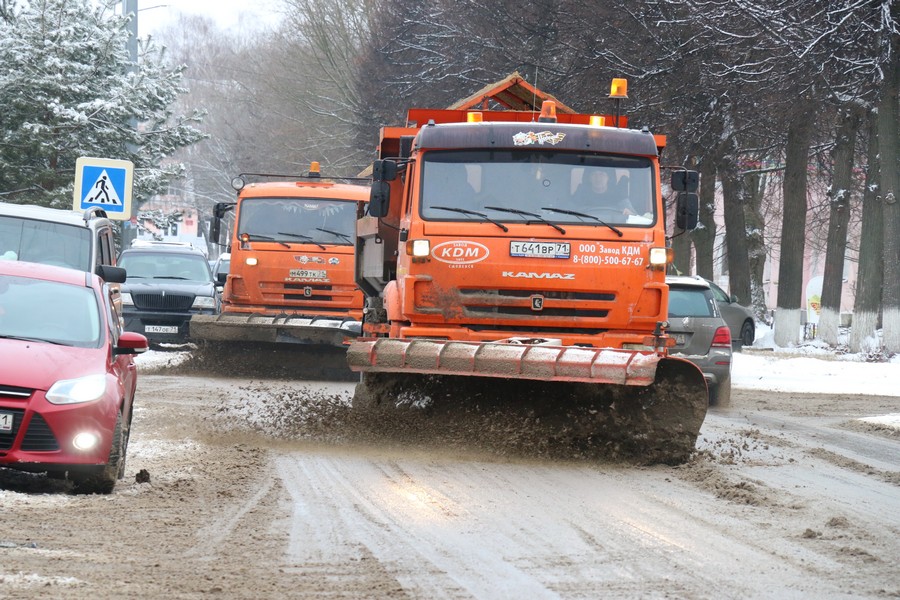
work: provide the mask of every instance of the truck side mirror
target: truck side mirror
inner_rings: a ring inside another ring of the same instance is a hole
[[[381,218],[387,215],[389,209],[390,199],[390,184],[385,181],[376,181],[372,184],[370,192],[370,200],[368,206],[368,212],[370,216]]]
[[[219,202],[214,205],[213,212],[213,219],[210,226],[210,240],[217,245],[219,242],[220,234],[221,220],[227,211],[234,209],[235,203],[229,202]]]
[[[683,192],[697,192],[699,185],[699,171],[680,170],[672,173],[671,186],[674,191]]]
[[[699,221],[699,198],[696,193],[682,192],[678,194],[676,202],[676,226],[681,229],[686,231],[695,229]]]
[[[386,159],[384,160],[377,160],[373,162],[372,177],[374,181],[394,181],[397,177],[397,165],[396,161]]]
[[[234,208],[235,204],[231,202],[219,202],[214,205],[213,212],[215,218],[220,219],[224,217],[225,213]]]

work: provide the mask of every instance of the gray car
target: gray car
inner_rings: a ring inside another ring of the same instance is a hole
[[[731,332],[731,337],[734,342],[739,342],[741,346],[752,346],[755,339],[755,323],[753,311],[748,307],[738,303],[736,297],[730,295],[714,283],[708,281],[720,312]]]
[[[700,277],[667,276],[666,281],[669,287],[669,333],[677,343],[669,350],[672,355],[688,359],[699,367],[703,373],[709,389],[710,405],[726,405],[730,402],[731,383],[732,347],[730,330],[720,314],[712,291],[708,282]]]

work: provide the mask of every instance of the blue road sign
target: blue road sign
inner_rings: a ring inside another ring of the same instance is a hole
[[[73,207],[77,210],[84,210],[91,207],[101,207],[111,219],[126,220],[131,217],[131,205],[133,170],[133,165],[130,161],[85,157],[81,157],[76,162],[76,174],[73,198]]]

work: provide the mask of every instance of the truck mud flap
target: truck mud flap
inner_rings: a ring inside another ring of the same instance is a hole
[[[192,340],[206,341],[264,342],[280,344],[301,344],[343,347],[358,336],[361,330],[360,321],[339,318],[291,316],[278,317],[251,315],[239,315],[221,314],[219,315],[194,315],[189,324],[189,335]]]

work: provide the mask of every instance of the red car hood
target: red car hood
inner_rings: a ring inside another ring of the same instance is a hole
[[[19,387],[39,389],[45,391],[57,381],[106,372],[106,347],[98,348],[78,348],[47,343],[0,339],[0,384]]]

